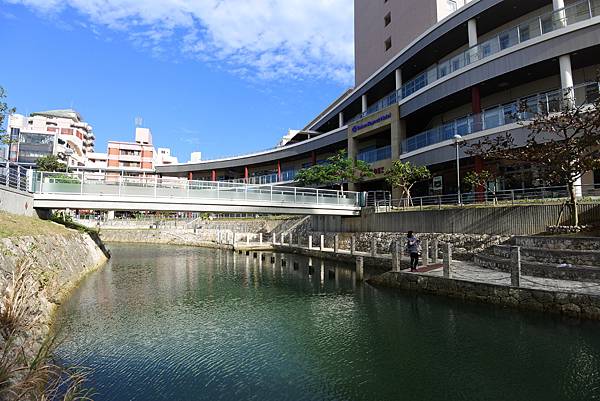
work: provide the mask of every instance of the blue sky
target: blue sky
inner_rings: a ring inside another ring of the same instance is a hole
[[[97,138],[96,151],[106,151],[106,140],[133,140],[135,116],[143,117],[144,125],[152,129],[156,147],[170,147],[180,161],[188,161],[190,151],[201,150],[204,158],[237,154],[272,147],[290,129],[300,129],[353,83],[352,0],[196,0],[0,0],[0,35],[4,54],[0,66],[0,84],[8,93],[8,102],[20,113],[74,107],[93,125]]]

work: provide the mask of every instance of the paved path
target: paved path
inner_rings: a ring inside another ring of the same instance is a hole
[[[571,292],[583,294],[600,296],[600,283],[583,282],[545,278],[529,276],[521,276],[521,287],[535,289],[565,292]],[[483,268],[467,262],[454,261],[451,266],[451,278],[468,281],[510,286],[511,282],[510,273],[501,272]],[[437,268],[428,272],[421,271],[415,274],[437,276],[443,276],[443,272],[442,268]]]

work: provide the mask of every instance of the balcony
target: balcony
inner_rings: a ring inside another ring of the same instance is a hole
[[[502,51],[540,36],[566,27],[576,23],[600,16],[600,0],[583,0],[568,6],[562,9],[546,13],[506,30],[486,41],[476,45],[453,57],[441,61],[429,69],[419,74],[404,84],[402,88],[389,94],[368,108],[367,112],[361,113],[350,119],[349,123],[359,120],[380,111],[430,85],[436,81],[452,73],[479,61],[487,58]]]
[[[392,155],[391,146],[384,147],[367,151],[358,153],[356,159],[363,161],[367,163],[373,163],[379,161],[391,159]]]
[[[600,88],[599,83],[593,82],[580,85],[566,91],[558,90],[537,94],[514,100],[504,104],[488,108],[481,113],[468,115],[431,129],[411,137],[403,141],[402,154],[410,152],[451,139],[456,135],[463,136],[530,119],[538,112],[557,112],[563,109],[565,95],[572,91],[575,99],[575,104],[579,106],[589,104],[596,100],[600,95]],[[526,112],[520,111],[525,106]]]

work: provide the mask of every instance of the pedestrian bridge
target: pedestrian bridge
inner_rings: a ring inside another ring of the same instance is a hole
[[[63,209],[147,211],[246,213],[284,214],[305,215],[337,215],[344,216],[360,214],[360,193],[353,192],[271,185],[257,185],[234,183],[185,180],[169,178],[145,177],[102,176],[92,173],[59,173],[33,172],[29,178],[29,189],[34,195],[33,207],[37,209]]]

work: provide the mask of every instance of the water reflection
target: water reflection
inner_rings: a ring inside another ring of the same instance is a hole
[[[107,267],[88,278],[60,312],[65,333],[71,333],[60,349],[60,356],[69,362],[94,367],[92,382],[100,400],[140,399],[275,400],[371,399],[376,400],[505,400],[588,400],[600,396],[600,342],[597,324],[568,325],[547,317],[430,297],[397,294],[357,283],[353,267],[296,255],[261,253],[246,255],[226,251],[162,246],[112,245],[113,259]]]

